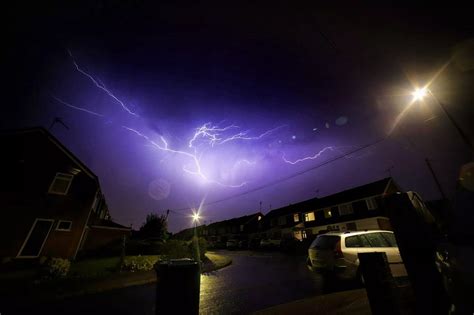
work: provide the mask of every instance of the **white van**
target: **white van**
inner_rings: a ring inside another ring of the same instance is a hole
[[[371,231],[337,232],[330,232],[319,236],[313,241],[308,250],[308,265],[319,271],[324,271],[335,272],[339,276],[343,278],[355,278],[357,277],[361,280],[358,268],[359,264],[358,253],[377,252],[385,252],[393,275],[395,277],[399,277],[408,276],[402,261],[394,235],[392,231],[378,230]]]

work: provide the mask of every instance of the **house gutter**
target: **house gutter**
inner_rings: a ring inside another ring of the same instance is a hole
[[[90,228],[107,229],[113,230],[126,231],[131,231],[131,228],[126,228],[112,227],[97,225],[91,225]]]
[[[75,253],[73,257],[73,260],[75,260],[78,252],[82,243],[90,216],[93,209],[92,207],[94,204],[95,199],[100,190],[100,186],[96,189],[96,193],[94,195],[91,206],[90,205],[89,213],[88,213],[86,221],[85,221],[83,230],[79,241],[77,245]]]

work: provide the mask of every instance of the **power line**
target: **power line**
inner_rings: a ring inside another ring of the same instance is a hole
[[[244,192],[231,196],[217,200],[208,203],[204,203],[203,206],[207,206],[212,205],[243,196],[254,192],[260,190],[267,188],[288,180],[299,176],[319,168],[326,165],[357,152],[365,149],[385,141],[388,137],[384,137],[373,142],[336,157],[310,168],[276,180],[270,183],[265,184]],[[193,209],[189,207],[185,207],[187,208],[183,208],[172,210],[175,213],[179,213],[179,211],[183,211]],[[183,215],[182,213],[179,214]]]

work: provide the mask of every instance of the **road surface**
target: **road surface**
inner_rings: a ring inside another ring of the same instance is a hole
[[[275,252],[229,251],[221,251],[222,254],[231,256],[233,261],[232,265],[211,273],[202,275],[201,280],[200,313],[205,314],[244,314],[272,306],[328,292],[333,290],[327,287],[321,276],[310,271],[306,265],[304,256],[290,256]],[[70,298],[46,305],[36,306],[30,305],[26,302],[18,304],[12,309],[0,311],[2,315],[23,313],[36,314],[119,314],[154,314],[155,294],[155,284],[124,288],[96,294]]]

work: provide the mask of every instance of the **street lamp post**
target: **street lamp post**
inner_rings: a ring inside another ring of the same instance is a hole
[[[418,101],[422,99],[428,94],[430,95],[441,108],[450,121],[453,125],[461,137],[464,143],[468,146],[472,153],[473,151],[474,153],[474,146],[469,138],[452,116],[447,110],[445,106],[429,89],[425,87],[426,88],[417,89],[413,92],[414,100],[414,101]]]
[[[193,218],[194,226],[194,235],[193,240],[195,251],[195,258],[199,265],[200,266],[201,266],[200,251],[199,247],[199,243],[197,233],[197,225],[199,221],[200,217],[198,212],[195,212],[192,217]]]

